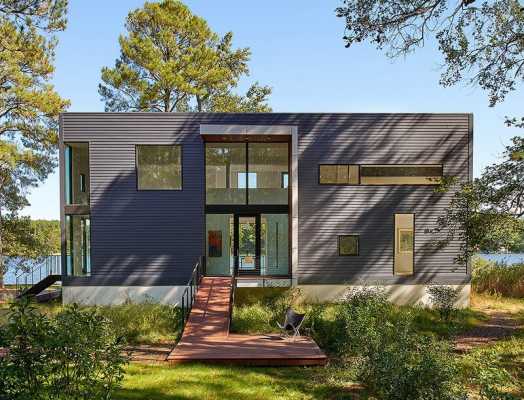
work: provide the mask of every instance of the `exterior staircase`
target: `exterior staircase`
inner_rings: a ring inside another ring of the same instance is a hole
[[[60,255],[53,255],[44,258],[42,261],[36,264],[28,271],[23,271],[16,276],[16,280],[17,298],[29,296],[35,296],[36,300],[40,302],[44,302],[56,298],[60,297],[61,293],[60,287],[53,290],[47,290],[52,286],[61,281],[62,277],[61,272],[61,259]]]

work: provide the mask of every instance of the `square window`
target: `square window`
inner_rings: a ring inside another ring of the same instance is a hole
[[[137,165],[137,182],[138,190],[178,190],[182,189],[182,175],[181,146],[177,145],[137,145],[136,149],[137,153],[136,161]]]
[[[359,235],[343,235],[338,237],[339,256],[359,256]]]

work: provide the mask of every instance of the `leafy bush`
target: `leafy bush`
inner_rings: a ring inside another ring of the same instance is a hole
[[[454,305],[459,295],[460,290],[449,286],[433,285],[429,287],[428,286],[427,291],[430,297],[432,303],[434,307],[438,310],[440,315],[443,320],[448,321],[454,308]]]
[[[377,399],[457,399],[462,397],[456,378],[457,367],[447,346],[443,343],[429,337],[418,334],[414,329],[412,313],[405,309],[398,309],[388,302],[385,293],[379,289],[367,288],[349,292],[343,304],[341,315],[344,321],[345,330],[340,336],[346,338],[339,349],[359,359],[358,378]]]
[[[42,314],[25,299],[11,304],[7,325],[2,327],[0,338],[0,345],[8,350],[6,356],[0,359],[0,393],[11,399],[107,399],[124,377],[123,366],[126,362],[126,357],[122,355],[124,342],[114,331],[110,321],[95,310],[82,310],[75,306],[67,307],[52,317]]]
[[[485,293],[493,295],[498,294],[504,296],[520,298],[524,297],[524,264],[520,264],[508,265],[493,263],[480,258],[473,259],[472,278],[472,287],[478,293]]]

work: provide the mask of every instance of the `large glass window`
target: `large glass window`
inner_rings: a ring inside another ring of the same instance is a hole
[[[261,214],[261,271],[262,275],[285,275],[289,274],[289,246],[288,241],[289,231],[288,214]]]
[[[206,169],[206,204],[246,204],[246,143],[206,143],[206,151],[205,155]]]
[[[71,276],[87,276],[91,273],[90,252],[90,219],[88,215],[66,215],[66,248],[67,274]]]
[[[289,166],[288,143],[206,143],[206,205],[234,205],[257,204],[288,205]]]
[[[248,170],[249,174],[255,174],[256,178],[253,186],[250,178],[248,181],[249,193],[248,198],[249,204],[288,204],[288,191],[287,186],[283,188],[283,174],[288,174],[288,143],[248,143]]]
[[[181,146],[177,145],[136,145],[137,182],[138,190],[178,190],[182,189],[182,163]]]
[[[65,196],[66,204],[85,205],[89,205],[89,180],[90,176],[89,171],[89,143],[69,143],[65,145],[64,163],[65,169]]]
[[[394,248],[395,246],[394,255],[394,273],[397,275],[412,275],[414,267],[414,242],[415,238],[414,233],[415,218],[414,214],[395,214],[395,239]]]
[[[393,184],[439,184],[443,174],[442,165],[361,165],[361,183],[370,185]]]
[[[234,264],[233,241],[233,214],[206,214],[206,274],[213,276],[231,276]]]

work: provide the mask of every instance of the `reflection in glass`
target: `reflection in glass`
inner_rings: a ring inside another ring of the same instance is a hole
[[[246,204],[246,174],[246,145],[243,143],[206,143],[205,147],[206,179],[206,204]]]
[[[65,196],[66,204],[89,205],[89,143],[69,143],[65,145],[64,163],[65,167]]]
[[[90,256],[90,219],[88,215],[66,215],[66,246],[67,274],[73,276],[87,276],[91,273]]]
[[[231,276],[233,271],[232,267],[234,258],[232,250],[233,244],[233,228],[232,224],[233,216],[230,214],[206,214],[206,274],[212,276]]]
[[[363,165],[361,168],[361,183],[369,185],[394,184],[427,184],[436,185],[440,184],[443,173],[442,165]]]
[[[248,169],[249,173],[255,173],[257,178],[255,187],[249,186],[249,204],[288,204],[288,193],[287,186],[283,188],[282,181],[282,173],[288,173],[288,143],[248,143]]]
[[[239,271],[256,271],[256,217],[239,217],[239,240],[238,244],[239,266]]]
[[[412,275],[414,270],[414,240],[415,214],[395,214],[395,244],[394,273],[397,275]]]
[[[262,275],[289,275],[289,248],[288,241],[289,227],[287,214],[261,214],[261,271]]]
[[[137,145],[137,163],[138,185],[138,190],[177,190],[182,188],[181,146],[176,145]]]
[[[339,237],[339,256],[359,256],[359,235],[343,235]]]

